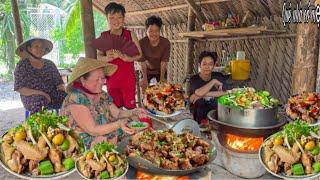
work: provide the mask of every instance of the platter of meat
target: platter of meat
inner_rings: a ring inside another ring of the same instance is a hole
[[[296,119],[300,119],[310,124],[313,124],[318,122],[320,117],[320,97],[319,93],[312,92],[308,93],[304,92],[304,93],[292,96],[288,99],[288,103],[286,108],[286,112],[289,117],[294,120]]]
[[[111,179],[109,180],[121,179],[125,176],[129,168],[129,166],[125,156],[120,154],[116,151],[116,146],[112,144],[105,142],[100,143],[96,144],[89,150],[84,153],[79,159],[76,164],[77,172],[85,179]]]
[[[312,179],[318,177],[320,174],[320,140],[319,127],[313,127],[309,126],[306,122],[298,120],[288,124],[284,126],[283,130],[271,136],[264,141],[260,148],[259,155],[260,161],[263,165],[267,171],[276,176],[283,179],[303,179],[308,178]]]
[[[172,85],[174,84],[165,83],[161,82],[154,85],[150,86],[146,88],[144,95],[143,102],[143,104],[147,111],[151,114],[158,117],[170,117],[175,116],[181,113],[185,110],[186,106],[186,102],[184,96],[182,86],[178,84]]]
[[[42,112],[30,116],[25,124],[21,124],[16,127],[12,128],[3,135],[1,139],[1,149],[0,151],[1,159],[0,163],[2,167],[10,173],[16,176],[25,179],[36,178],[47,179],[54,179],[64,177],[74,172],[75,168],[75,161],[85,149],[82,142],[70,129],[65,126],[65,124],[68,119],[65,117],[60,117],[52,113],[46,112]]]
[[[124,139],[119,146],[119,150],[127,154],[129,164],[139,170],[146,172],[157,174],[175,175],[176,176],[184,175],[195,172],[204,168],[216,157],[216,151],[212,144],[209,142],[188,132],[177,134],[171,129],[161,131],[155,131],[149,130],[143,131],[131,137]]]

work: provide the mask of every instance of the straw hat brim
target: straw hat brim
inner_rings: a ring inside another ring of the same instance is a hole
[[[82,76],[87,73],[99,68],[104,68],[105,77],[106,76],[110,76],[115,73],[118,68],[117,66],[113,64],[107,63],[104,61],[88,58],[81,57],[78,61],[69,79],[69,81],[66,88],[68,92],[70,92],[72,88],[72,84]]]
[[[50,41],[46,39],[40,38],[31,38],[21,43],[16,49],[15,53],[19,56],[21,57],[23,52],[24,51],[28,48],[27,47],[28,42],[37,40],[41,41],[43,46],[44,46],[46,50],[44,55],[45,55],[52,51],[53,47],[53,43]]]

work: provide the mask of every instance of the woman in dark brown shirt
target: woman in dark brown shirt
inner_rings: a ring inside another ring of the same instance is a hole
[[[140,59],[140,63],[142,70],[143,78],[141,84],[143,90],[147,86],[149,81],[154,77],[156,77],[158,81],[162,81],[166,80],[166,75],[167,65],[169,60],[170,54],[170,44],[169,40],[165,38],[160,36],[160,32],[162,24],[161,18],[155,16],[151,16],[146,20],[146,24],[147,36],[139,41],[141,47],[142,53],[142,58]]]
[[[216,52],[211,52],[205,51],[200,54],[199,61],[200,72],[198,74],[194,75],[190,78],[190,90],[189,88],[190,96],[190,109],[195,119],[200,125],[202,120],[207,120],[207,113],[211,110],[217,108],[217,98],[220,96],[225,94],[227,76],[224,76],[222,73],[214,72],[213,71],[217,61],[217,56]]]

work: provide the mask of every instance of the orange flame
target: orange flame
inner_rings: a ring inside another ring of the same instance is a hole
[[[263,137],[254,138],[252,137],[248,137],[238,136],[231,134],[226,134],[226,141],[227,145],[233,149],[243,151],[258,151],[260,147],[260,146],[263,142]]]

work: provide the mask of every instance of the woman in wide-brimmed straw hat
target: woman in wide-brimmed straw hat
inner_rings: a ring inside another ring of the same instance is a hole
[[[50,109],[56,109],[60,108],[63,101],[66,95],[63,81],[59,73],[57,68],[53,62],[42,57],[50,52],[53,48],[53,44],[48,40],[40,38],[32,38],[20,44],[16,50],[16,54],[20,56],[21,59],[16,66],[14,73],[15,82],[14,85],[14,90],[20,93],[21,99],[23,104],[25,108],[33,113],[40,111],[44,107]]]
[[[123,130],[127,133],[130,134],[134,133],[134,130],[130,129],[126,126],[127,122],[127,118],[135,115],[137,116],[145,114],[142,109],[126,110],[121,110],[114,105],[112,99],[102,88],[105,83],[106,77],[112,75],[117,70],[117,66],[103,61],[87,58],[80,58],[77,63],[72,73],[67,86],[67,90],[68,94],[63,104],[62,115],[67,115],[69,118],[69,124],[80,136],[84,141],[85,145],[89,148],[92,144],[103,141],[108,141],[112,143],[117,143],[117,130],[121,128]]]

